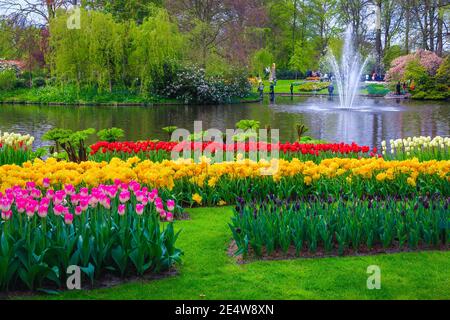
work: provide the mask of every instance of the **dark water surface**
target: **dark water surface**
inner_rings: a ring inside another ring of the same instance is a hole
[[[127,140],[157,139],[167,140],[167,134],[160,128],[173,125],[193,131],[195,119],[203,121],[203,129],[216,128],[222,130],[234,128],[237,121],[244,119],[252,119],[261,121],[263,127],[269,123],[273,129],[279,129],[282,142],[296,139],[295,124],[302,123],[309,127],[311,136],[333,142],[356,142],[363,145],[380,146],[380,141],[418,135],[443,136],[450,136],[450,102],[423,102],[360,98],[352,109],[339,109],[337,97],[334,101],[326,97],[294,98],[278,97],[274,105],[267,102],[237,105],[203,106],[102,107],[38,106],[0,105],[0,131],[28,133],[36,137],[35,146],[42,146],[41,135],[54,127],[74,129],[119,127],[125,130]]]

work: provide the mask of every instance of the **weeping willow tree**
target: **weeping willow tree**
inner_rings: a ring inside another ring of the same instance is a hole
[[[140,80],[140,86],[141,92],[145,92],[151,89],[152,83],[163,76],[168,67],[174,67],[174,65],[181,57],[183,38],[176,25],[170,21],[167,11],[163,9],[158,9],[154,15],[146,19],[139,27],[135,29],[135,33],[133,36],[133,50],[130,61],[133,71]]]
[[[139,26],[132,21],[116,21],[111,14],[81,9],[80,29],[67,29],[67,23],[70,13],[61,12],[50,22],[50,45],[52,49],[51,62],[52,74],[60,84],[75,83],[79,89],[86,87],[112,91],[115,86],[130,86],[137,81],[139,83],[141,92],[149,90],[154,79],[161,76],[168,61],[177,61],[180,57],[182,38],[175,24],[171,23],[167,12],[162,9],[155,11],[154,15],[148,18]]]

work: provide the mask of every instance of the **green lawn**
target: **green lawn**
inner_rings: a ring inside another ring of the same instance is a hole
[[[183,263],[179,268],[179,276],[147,282],[137,282],[121,285],[113,288],[88,291],[68,292],[55,296],[37,296],[43,299],[199,299],[294,299],[450,299],[450,252],[430,252],[354,257],[315,259],[301,259],[286,261],[263,261],[239,265],[226,252],[231,236],[227,224],[232,213],[232,208],[204,208],[188,210],[193,220],[177,222],[176,227],[182,229],[178,244],[185,252]],[[366,271],[369,265],[378,265],[381,269],[381,290],[370,291],[366,287],[367,276]]]
[[[278,80],[275,89],[275,93],[278,94],[290,94],[290,86],[292,82],[300,83],[304,81],[305,80]],[[298,86],[294,86],[294,94],[314,94],[314,92],[299,91]],[[270,90],[270,83],[267,79],[265,82],[264,80],[264,92],[269,94]],[[315,92],[315,94],[323,94],[328,95],[328,89],[325,89]],[[361,89],[359,93],[359,94],[364,95],[368,95],[369,93],[367,89]],[[256,94],[257,92],[257,86],[254,86],[253,90]],[[338,89],[335,85],[335,89],[334,93],[337,94],[338,90]]]

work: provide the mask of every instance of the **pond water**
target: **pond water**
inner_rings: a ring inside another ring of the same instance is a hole
[[[333,142],[356,142],[364,145],[379,146],[382,140],[421,135],[440,136],[450,136],[450,104],[446,102],[424,102],[397,100],[360,98],[352,109],[339,109],[337,98],[319,97],[277,97],[276,102],[271,104],[267,102],[236,105],[200,106],[105,107],[37,106],[0,105],[0,131],[28,133],[36,137],[35,146],[42,146],[41,135],[50,129],[59,127],[77,130],[92,127],[96,129],[119,127],[125,130],[127,140],[152,139],[167,140],[167,134],[160,128],[173,125],[193,131],[195,119],[203,121],[203,129],[216,128],[222,130],[234,128],[236,122],[243,119],[252,119],[261,121],[262,127],[269,123],[273,129],[279,129],[281,141],[294,141],[296,137],[295,123],[304,123],[310,130],[308,134],[314,137]]]

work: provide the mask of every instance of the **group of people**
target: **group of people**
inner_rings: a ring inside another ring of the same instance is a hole
[[[415,87],[414,81],[408,80],[408,81],[401,83],[399,80],[398,83],[396,85],[396,95],[405,95],[410,91],[408,90],[414,91]]]
[[[375,72],[374,71],[371,75],[367,74],[366,77],[366,81],[384,81],[385,78],[386,77]]]

